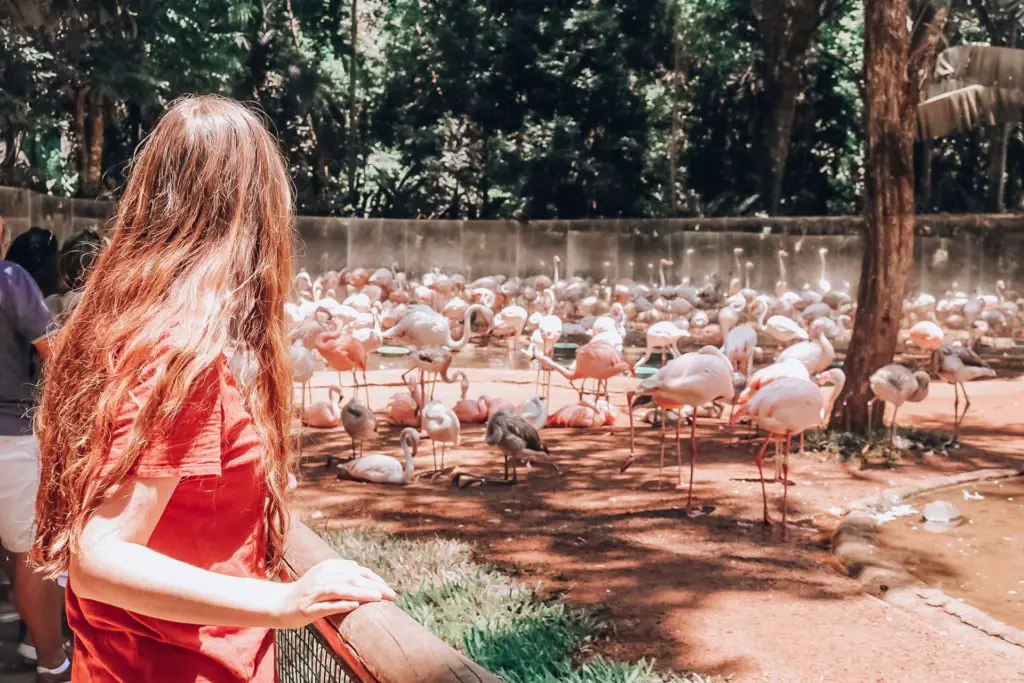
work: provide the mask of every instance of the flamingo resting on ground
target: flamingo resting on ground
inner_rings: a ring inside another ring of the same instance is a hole
[[[565,428],[592,428],[613,425],[616,417],[616,413],[609,403],[603,399],[594,400],[590,397],[586,397],[576,404],[565,406],[549,416],[547,420],[547,426]]]
[[[405,381],[409,392],[398,392],[390,396],[386,410],[389,424],[396,426],[419,427],[421,422],[420,414],[423,403],[423,398],[421,390],[414,378],[410,378]]]
[[[458,381],[461,386],[460,399],[453,407],[453,411],[459,420],[461,424],[485,424],[489,418],[498,410],[502,408],[512,408],[512,404],[504,399],[497,399],[482,395],[475,399],[468,399],[469,380],[463,371],[458,371],[452,375],[452,381]]]
[[[301,421],[303,425],[316,428],[335,428],[341,424],[341,412],[340,403],[342,399],[341,387],[332,386],[328,388],[329,400],[316,402],[305,407],[302,412]]]
[[[696,411],[700,406],[718,400],[731,400],[734,394],[732,365],[718,347],[706,346],[696,352],[691,352],[672,360],[654,375],[642,381],[636,390],[627,394],[630,423],[630,456],[620,469],[624,472],[635,460],[635,442],[633,420],[633,406],[636,399],[645,396],[651,396],[657,406],[665,410],[671,409],[679,411],[685,406],[690,406],[695,413],[691,423],[690,446],[690,479],[687,502],[688,509],[692,501],[693,475],[697,456],[696,421]],[[682,461],[679,428],[681,420],[676,421],[676,447],[678,470],[678,487],[682,488]],[[666,436],[666,420],[662,421],[660,472],[663,471]]]
[[[900,407],[906,402],[917,403],[922,401],[927,397],[930,383],[930,375],[923,371],[912,371],[903,365],[891,364],[882,367],[870,376],[869,384],[875,397],[870,401],[880,400],[886,403],[890,403],[894,406],[894,410],[889,432],[889,444],[892,444],[897,423],[896,418]],[[872,434],[871,420],[873,412],[869,404],[868,417],[869,421],[868,434]]]
[[[417,431],[412,428],[404,428],[400,436],[400,441],[404,456],[404,464],[390,456],[376,453],[363,456],[339,466],[339,478],[346,477],[356,480],[383,484],[404,485],[409,483],[413,477],[414,467],[414,457],[418,451],[419,436]]]

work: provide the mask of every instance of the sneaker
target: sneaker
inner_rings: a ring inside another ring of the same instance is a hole
[[[36,671],[36,683],[70,683],[72,679],[72,668],[70,658],[66,658],[64,666],[67,667],[58,673],[43,672],[38,669]]]

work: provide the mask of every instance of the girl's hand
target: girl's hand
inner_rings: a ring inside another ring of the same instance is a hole
[[[316,620],[333,615],[349,612],[364,603],[395,599],[396,593],[386,582],[370,570],[350,560],[330,559],[315,566],[294,583],[285,585],[280,607],[276,612],[273,627],[281,629],[301,628]]]

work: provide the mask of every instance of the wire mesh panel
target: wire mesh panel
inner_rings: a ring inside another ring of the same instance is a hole
[[[313,624],[304,629],[296,630],[278,630],[277,635],[277,666],[279,683],[356,683],[357,679],[351,676],[345,667],[342,659],[336,655],[328,642]]]

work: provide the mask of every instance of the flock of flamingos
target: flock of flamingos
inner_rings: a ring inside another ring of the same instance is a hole
[[[630,421],[630,455],[621,469],[627,469],[635,458],[633,414],[637,405],[654,404],[645,419],[661,429],[660,463],[663,468],[668,425],[674,425],[680,487],[688,490],[687,508],[691,506],[694,465],[698,456],[697,419],[724,416],[724,407],[731,404],[730,423],[748,421],[768,433],[754,458],[761,478],[765,523],[770,523],[762,466],[769,445],[775,443],[776,477],[786,484],[791,439],[823,424],[846,381],[842,370],[833,368],[837,346],[848,342],[856,307],[847,285],[834,288],[827,278],[827,249],[820,249],[821,277],[793,288],[786,280],[786,251],[778,252],[781,278],[771,292],[750,288],[750,262],[742,263],[742,249],[735,249],[733,275],[727,283],[711,276],[698,283],[685,276],[673,284],[665,272],[675,264],[665,259],[658,264],[659,282],[597,282],[559,275],[560,260],[555,256],[553,274],[523,278],[492,275],[469,282],[461,275],[432,271],[415,280],[395,266],[373,270],[358,268],[326,272],[314,278],[304,270],[295,278],[293,298],[285,307],[293,329],[292,368],[294,380],[302,385],[301,423],[308,428],[344,428],[352,441],[352,458],[338,465],[340,477],[385,484],[408,484],[414,477],[414,463],[422,433],[429,437],[434,457],[433,476],[450,475],[457,485],[516,482],[518,465],[544,464],[558,470],[541,436],[544,427],[585,428],[612,425],[617,415],[608,390],[608,379],[624,374],[639,377],[625,405]],[[969,405],[965,382],[995,375],[973,348],[984,337],[1016,338],[1022,317],[1017,295],[999,281],[992,293],[974,294],[950,290],[938,298],[924,292],[905,302],[901,339],[930,354],[930,372],[955,387],[954,429],[957,433]],[[471,397],[467,371],[450,372],[454,355],[476,334],[483,344],[503,338],[509,359],[525,355],[535,368],[536,396],[517,406],[497,397]],[[407,389],[392,396],[386,407],[387,423],[401,428],[402,460],[381,453],[363,454],[363,444],[375,433],[377,418],[370,404],[366,371],[368,355],[377,352],[406,353],[410,365],[402,377]],[[488,479],[444,466],[447,447],[459,445],[461,424],[486,424],[486,443],[503,453],[505,478]],[[931,374],[895,364],[881,368],[870,380],[876,398],[892,405],[891,441],[900,405],[926,398]],[[330,389],[328,401],[312,402],[311,378],[321,367],[337,371],[339,385]],[[576,403],[551,409],[550,390],[553,373],[562,375],[579,395]],[[436,381],[460,384],[462,398],[452,406],[433,398]],[[628,335],[645,335],[645,352],[630,362],[622,351]],[[683,483],[680,426],[689,425],[689,483]],[[342,406],[342,373],[352,372],[354,396]],[[241,353],[231,359],[236,374],[251,371]],[[754,371],[767,346],[775,361]],[[576,357],[568,367],[554,360],[560,351]],[[661,368],[645,366],[656,352],[662,356]],[[832,385],[826,397],[818,387]]]

